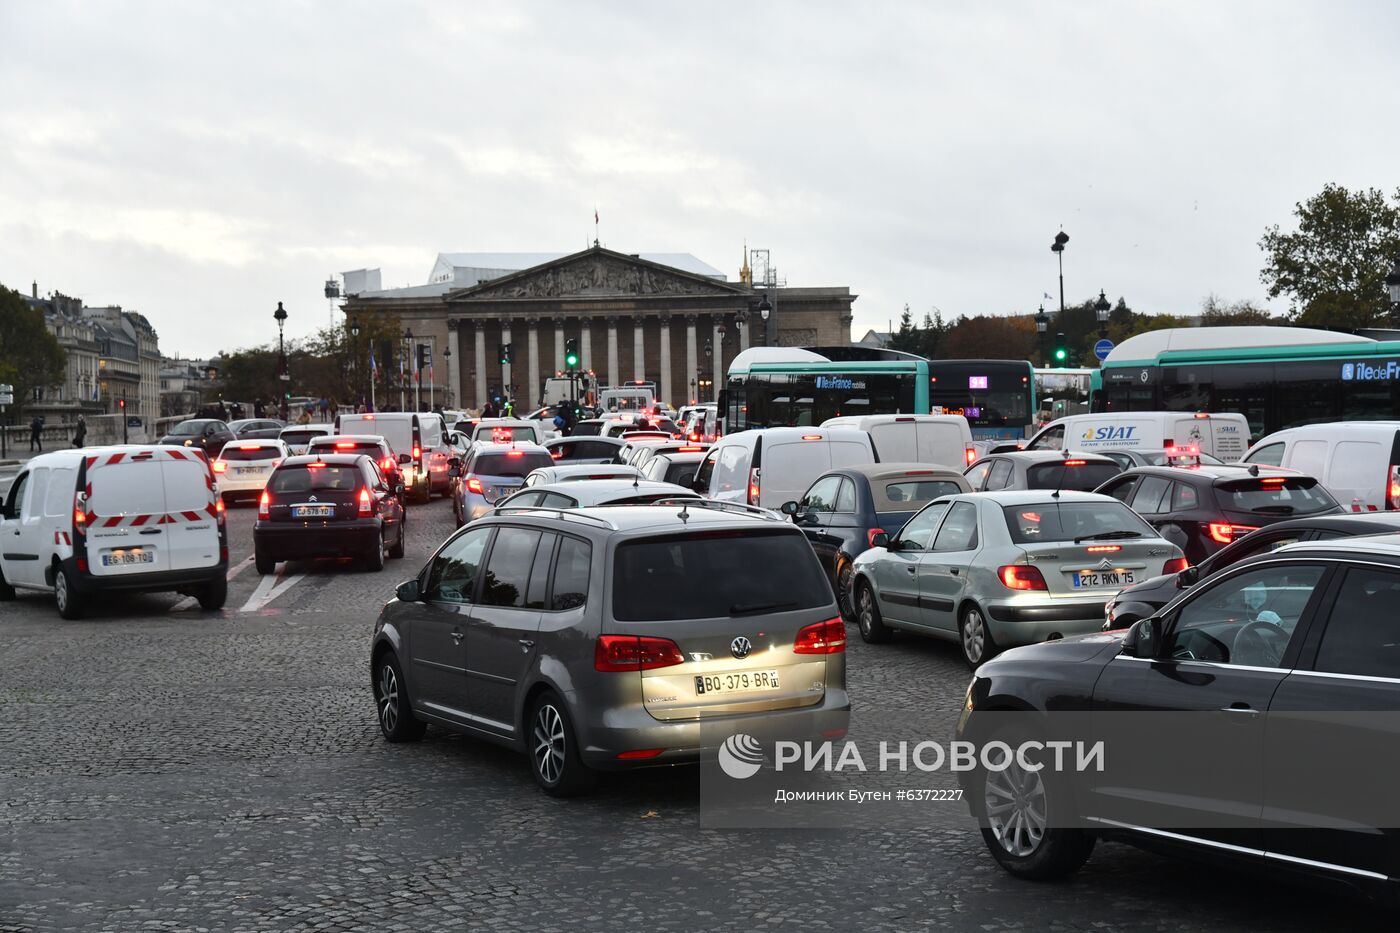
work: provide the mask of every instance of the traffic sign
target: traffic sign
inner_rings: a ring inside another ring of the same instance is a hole
[[[1113,349],[1115,345],[1111,340],[1105,339],[1099,339],[1094,346],[1094,354],[1100,362],[1104,361]]]

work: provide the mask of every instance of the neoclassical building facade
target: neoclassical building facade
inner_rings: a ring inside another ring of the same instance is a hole
[[[714,400],[732,358],[752,345],[844,345],[850,342],[851,307],[856,297],[846,288],[761,288],[688,271],[595,245],[590,249],[463,287],[451,282],[350,295],[342,307],[348,318],[393,313],[411,342],[432,348],[431,394],[426,371],[420,398],[451,407],[479,408],[489,399],[510,394],[520,411],[539,402],[544,379],[563,369],[566,340],[577,339],[583,369],[592,371],[599,386],[641,379],[655,382],[661,399],[679,405],[693,399]],[[766,296],[773,310],[764,323],[757,307]],[[501,346],[511,346],[511,362],[500,362]]]

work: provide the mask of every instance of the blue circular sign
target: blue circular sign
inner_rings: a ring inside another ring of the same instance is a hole
[[[1104,361],[1115,346],[1111,340],[1105,339],[1099,339],[1094,346],[1094,353],[1098,360]]]

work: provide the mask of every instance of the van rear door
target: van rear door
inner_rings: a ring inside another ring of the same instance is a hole
[[[164,486],[167,520],[164,525],[165,546],[169,559],[169,570],[179,570],[212,567],[220,562],[220,549],[217,504],[208,465],[203,459],[186,458],[161,460],[161,470]]]
[[[108,578],[170,570],[169,535],[162,462],[151,450],[133,452],[124,451],[98,454],[87,458],[86,536],[89,571],[95,578]],[[186,449],[166,448],[179,456],[204,467],[204,462]]]

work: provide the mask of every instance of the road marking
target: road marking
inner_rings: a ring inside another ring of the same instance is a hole
[[[239,611],[245,613],[258,611],[293,587],[297,583],[305,578],[306,574],[298,574],[284,578],[274,574],[263,576],[256,589]]]
[[[231,581],[245,569],[253,564],[253,558],[251,555],[247,560],[237,564],[226,573],[226,580]],[[186,610],[196,605],[198,601],[195,597],[186,597],[169,607],[169,611],[173,612]]]

